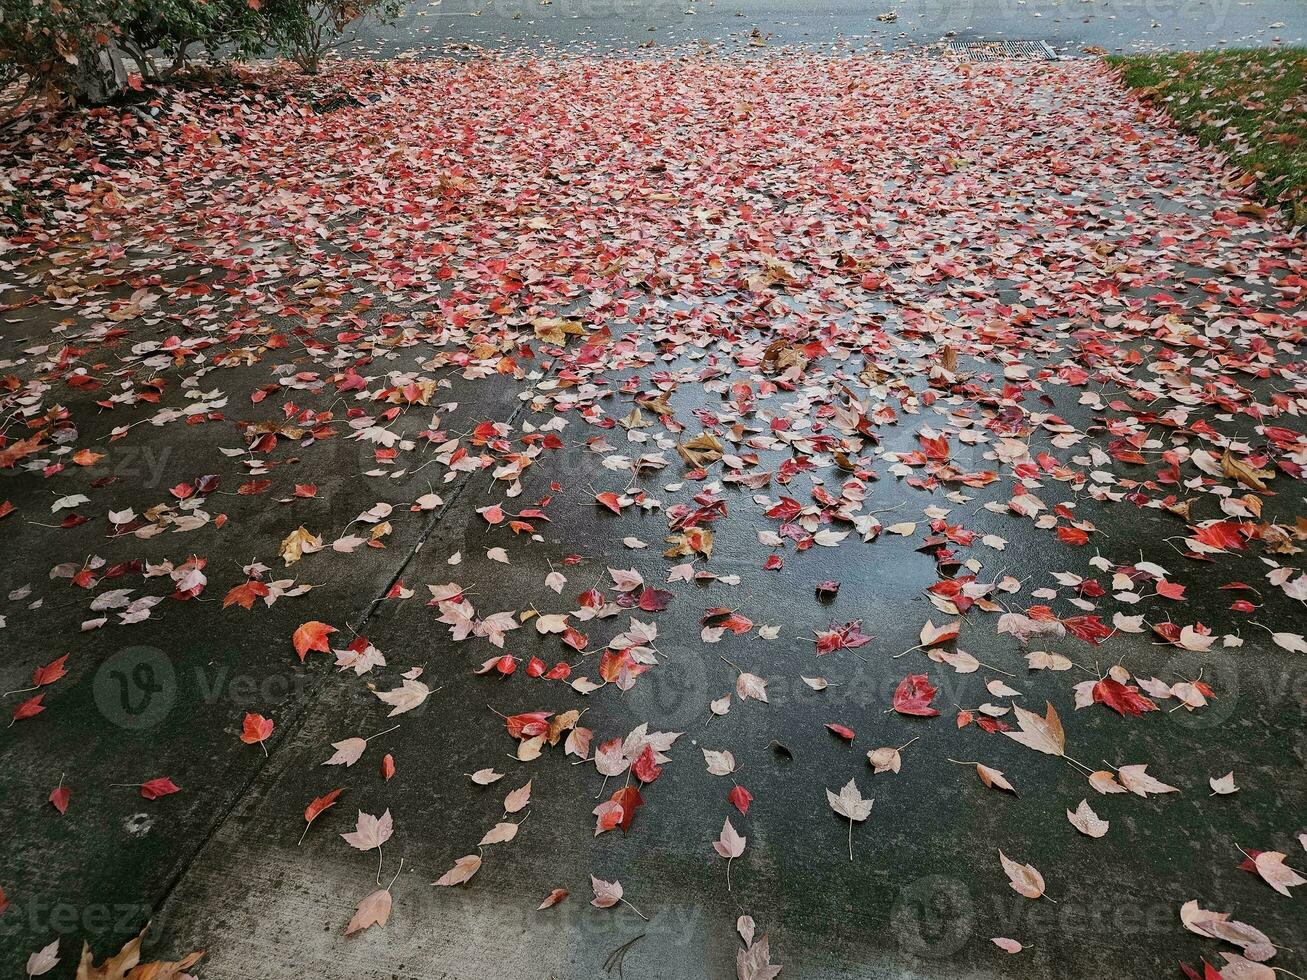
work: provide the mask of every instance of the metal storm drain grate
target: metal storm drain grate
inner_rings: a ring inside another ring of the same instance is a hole
[[[1057,54],[1049,44],[1043,41],[1027,40],[979,42],[948,41],[945,45],[945,53],[970,61],[985,62],[1013,59],[1057,60]]]

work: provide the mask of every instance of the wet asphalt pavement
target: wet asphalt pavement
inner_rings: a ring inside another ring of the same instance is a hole
[[[385,601],[392,585],[459,580],[488,608],[519,608],[539,599],[549,555],[584,553],[578,588],[610,567],[635,567],[656,584],[667,562],[621,545],[626,534],[658,541],[664,517],[597,515],[581,500],[557,509],[542,549],[514,549],[509,568],[484,557],[499,542],[474,513],[494,492],[483,473],[444,491],[446,506],[423,525],[404,524],[386,549],[307,573],[322,588],[235,622],[214,598],[134,627],[130,641],[100,629],[75,642],[77,660],[98,665],[61,692],[59,720],[7,748],[3,779],[8,812],[5,877],[12,885],[2,948],[10,972],[53,933],[107,954],[151,920],[147,949],[208,952],[201,978],[599,977],[614,951],[641,936],[622,963],[629,980],[691,980],[733,976],[732,922],[746,912],[766,924],[785,976],[805,978],[1164,977],[1197,952],[1176,918],[1186,882],[1216,908],[1257,906],[1259,927],[1290,945],[1303,936],[1296,903],[1265,904],[1263,883],[1232,867],[1230,844],[1278,835],[1307,805],[1301,773],[1307,764],[1302,665],[1253,634],[1234,656],[1159,649],[1145,636],[1116,638],[1111,655],[1162,676],[1205,677],[1220,695],[1206,711],[1132,720],[1131,759],[1120,756],[1122,720],[1106,712],[1075,715],[1075,755],[1087,761],[1136,761],[1185,788],[1183,799],[1092,801],[1118,830],[1102,842],[1055,833],[1066,798],[1086,795],[1083,778],[1067,766],[1011,746],[979,747],[973,730],[956,730],[946,709],[984,702],[987,675],[931,671],[946,717],[929,724],[884,712],[904,667],[885,652],[913,648],[937,567],[910,539],[884,537],[874,549],[814,549],[767,573],[754,533],[771,524],[743,511],[719,537],[711,570],[742,577],[739,586],[703,585],[677,598],[688,607],[727,605],[783,629],[777,641],[735,640],[704,648],[694,615],[658,617],[664,664],[623,697],[599,703],[603,738],[645,723],[686,733],[630,835],[592,838],[591,802],[601,784],[591,765],[521,765],[490,713],[574,708],[567,688],[531,694],[444,666],[470,655],[450,646],[424,603]],[[284,637],[309,618],[349,624],[399,664],[425,664],[436,694],[374,742],[349,777],[321,767],[334,740],[385,731],[369,684],[339,684],[324,663],[295,666]],[[338,479],[371,464],[351,443],[337,442],[330,455],[305,454],[294,479],[331,487],[330,499],[269,507],[223,543],[228,564],[250,559],[299,524],[340,527],[379,499],[406,500],[431,488],[424,477]],[[388,925],[343,942],[339,925],[366,891],[376,862],[339,846],[355,810],[406,814],[388,850],[397,912]],[[481,830],[489,800],[531,778],[533,806],[509,863],[488,864],[469,889],[433,889],[430,884]],[[705,773],[697,748],[734,746],[741,783],[751,787],[750,862],[735,867],[732,891],[705,854],[704,811],[720,812],[732,781]],[[195,426],[126,462],[123,478],[151,491],[160,475],[204,470],[223,441],[214,427]],[[46,816],[44,798],[65,770],[70,784],[131,782],[167,772],[184,792],[151,805],[126,786],[66,824]],[[1045,535],[1002,519],[972,524],[1010,539],[997,571],[1039,580],[1069,564]],[[1111,509],[1094,513],[1106,542],[1135,541],[1142,555],[1166,562],[1175,522],[1154,511]],[[592,452],[563,453],[533,474],[521,499],[612,482]],[[1058,878],[1056,903],[1029,903],[993,879],[995,841]],[[465,422],[522,419],[521,386],[459,385],[445,393]],[[822,808],[822,791],[851,772],[876,800],[873,819],[854,831],[855,864],[845,857],[844,824]],[[78,603],[9,624],[6,649],[43,663],[51,626],[83,615]],[[705,703],[731,688],[736,673],[719,655],[769,678],[769,706],[738,702],[727,717],[706,721]],[[814,662],[809,636],[855,617],[877,638],[866,659],[845,652]],[[950,761],[978,756],[1033,793],[1035,808],[958,776]],[[586,875],[626,882],[626,897],[650,919],[589,907]],[[29,531],[10,555],[7,584],[40,579],[50,562]],[[961,641],[980,661],[1017,669],[1010,640],[977,628]],[[245,710],[277,718],[267,763],[236,738]],[[865,751],[910,740],[902,773],[868,776]],[[1179,779],[1236,770],[1243,790],[1213,809],[1204,786]],[[348,781],[349,794],[297,843],[308,800]],[[920,508],[919,494],[889,480],[877,486],[877,510]],[[519,629],[510,645],[517,656],[557,657],[552,639]],[[1066,698],[1062,679],[1021,678],[1029,703]],[[989,936],[1021,936],[1023,959],[996,963]],[[487,765],[508,773],[501,782],[472,792],[464,775]],[[537,900],[556,886],[574,892],[559,908],[535,913]],[[811,582],[829,577],[843,584],[833,601],[815,602]],[[42,490],[20,476],[2,488],[16,502]],[[1056,410],[1075,425],[1092,418],[1060,395]],[[1202,617],[1218,633],[1241,624],[1215,608]],[[400,775],[388,783],[375,770],[383,753],[392,753]],[[676,398],[679,411],[721,404],[688,392]],[[823,730],[833,720],[858,732],[850,746]],[[814,671],[833,685],[819,695],[798,680]],[[1265,618],[1294,619],[1292,605],[1272,600]],[[887,448],[912,451],[910,431]],[[1212,582],[1242,572],[1223,566]]]
[[[415,0],[392,25],[362,27],[356,42],[341,49],[347,54],[386,57],[426,57],[469,45],[475,47],[597,52],[710,44],[726,50],[766,46],[793,45],[832,51],[892,50],[936,44],[942,40],[973,41],[1043,40],[1062,54],[1076,56],[1086,48],[1100,48],[1110,53],[1303,44],[1307,39],[1307,8],[1298,0],[901,0],[822,0],[546,0]]]
[[[595,695],[590,712],[598,742],[643,724],[684,733],[629,835],[591,835],[602,778],[560,753],[523,765],[493,713],[570,710],[579,700],[568,688],[476,677],[469,669],[494,650],[454,645],[423,599],[427,584],[459,581],[484,613],[553,600],[540,584],[565,554],[582,555],[556,608],[615,568],[637,568],[651,585],[665,582],[665,512],[609,514],[593,506],[589,490],[624,484],[583,442],[540,458],[515,505],[556,495],[536,547],[520,547],[476,512],[504,495],[486,471],[445,481],[443,467],[398,474],[353,440],[284,451],[278,480],[324,488],[316,499],[237,498],[229,476],[207,507],[238,516],[207,549],[210,591],[127,629],[80,630],[86,597],[48,578],[53,563],[116,554],[100,520],[51,534],[36,521],[8,522],[1,593],[12,594],[3,636],[7,690],[61,649],[74,649],[77,668],[58,690],[58,708],[7,733],[0,779],[7,833],[2,876],[11,907],[0,921],[0,971],[11,976],[51,935],[64,938],[62,978],[84,937],[102,957],[152,921],[148,949],[171,955],[207,948],[200,978],[590,978],[697,980],[734,975],[736,916],[750,913],[768,933],[784,979],[1165,977],[1215,948],[1179,927],[1178,906],[1195,897],[1212,909],[1241,911],[1288,950],[1275,964],[1300,969],[1306,936],[1299,900],[1280,899],[1238,865],[1235,848],[1285,840],[1306,812],[1303,662],[1227,611],[1220,584],[1263,576],[1255,553],[1183,570],[1205,625],[1246,638],[1241,650],[1197,654],[1155,644],[1150,634],[1114,636],[1109,657],[1161,678],[1205,678],[1219,694],[1208,708],[1123,719],[1100,707],[1072,713],[1065,676],[1026,672],[1016,640],[968,623],[960,643],[980,661],[1019,675],[1025,704],[1060,703],[1079,759],[1097,766],[1140,762],[1184,791],[1178,796],[1092,798],[1114,832],[1097,841],[1070,832],[1065,805],[1089,794],[1083,776],[1063,763],[953,724],[954,711],[986,701],[988,672],[955,674],[921,658],[893,659],[916,645],[940,569],[916,537],[884,535],[872,546],[787,552],[783,571],[765,571],[757,531],[771,528],[740,487],[726,490],[731,511],[707,568],[740,581],[678,585],[674,610],[657,617],[662,664],[623,696]],[[297,664],[286,640],[300,623],[317,619],[371,640],[395,667],[422,665],[435,694],[374,741],[351,772],[322,768],[333,741],[387,730],[369,678],[343,677],[318,655]],[[255,558],[279,567],[274,545],[300,524],[336,534],[381,499],[400,507],[434,490],[444,504],[396,523],[383,548],[308,556],[287,573],[317,588],[248,614],[222,608],[221,595]],[[176,480],[212,472],[233,431],[217,423],[134,429],[113,463],[113,506],[151,507]],[[462,434],[487,421],[543,425],[554,415],[534,400],[560,371],[542,352],[539,377],[470,382],[453,370],[438,370],[444,429]],[[982,508],[1009,495],[1008,481],[968,492],[966,526],[1008,539],[1004,552],[985,555],[985,574],[1041,583],[1085,559],[1041,530]],[[1098,527],[1094,544],[1120,561],[1186,562],[1168,542],[1184,525],[1165,511],[1080,500]],[[375,858],[340,845],[356,810],[397,814],[382,881],[397,873],[392,921],[345,941],[341,926],[371,887]],[[469,852],[500,796],[530,779],[533,805],[517,840],[466,888],[431,888],[454,856]],[[709,848],[733,780],[706,773],[698,749],[730,747],[752,793],[747,859],[736,859],[731,886]],[[1122,207],[1209,220],[1215,204],[1141,171]],[[232,418],[276,418],[282,394],[258,409],[250,397],[269,382],[268,364],[234,364],[220,374]],[[885,711],[907,667],[930,670],[945,717],[926,722]],[[34,304],[4,314],[6,354],[46,342],[69,310]],[[771,642],[752,634],[703,645],[698,617],[709,607],[729,607],[781,630]],[[854,829],[848,860],[845,823],[825,808],[823,792],[853,775],[875,802],[872,819]],[[119,417],[93,408],[104,393],[68,389],[60,400],[80,422],[79,444],[107,444]],[[873,489],[881,521],[916,520],[933,498],[884,473]],[[1011,893],[996,867],[997,844],[1048,874],[1050,903]],[[727,716],[709,719],[705,706],[733,685],[737,672],[724,658],[770,679],[769,705],[737,701]],[[875,645],[814,660],[810,639],[818,630],[859,618]],[[5,473],[0,493],[26,513],[47,511],[52,492],[39,474]],[[1194,304],[1221,270],[1192,268],[1127,300],[1166,292]],[[1006,771],[1021,799],[960,779],[952,761],[982,759]],[[1100,421],[1072,387],[1050,387],[1048,408],[1082,432]],[[633,910],[591,908],[588,874],[624,882]],[[685,384],[671,398],[678,419],[724,407],[723,396]],[[190,540],[167,534],[131,543],[132,557],[184,559]],[[246,710],[276,718],[266,755],[237,739]],[[558,659],[558,640],[525,628],[510,635],[513,654]],[[1258,618],[1301,629],[1302,606],[1269,589]],[[387,370],[420,372],[431,352],[421,345],[377,352]],[[347,794],[300,838],[307,801],[348,782]],[[870,775],[866,750],[903,745],[903,772]],[[184,792],[147,804],[132,784],[168,774]],[[62,777],[76,789],[66,822],[53,818],[45,798]],[[1302,501],[1287,478],[1266,512],[1291,521]],[[680,465],[636,481],[670,503]],[[164,273],[173,281],[224,282],[212,266],[183,265]],[[917,449],[916,423],[884,431],[886,452]],[[1236,770],[1241,792],[1212,802],[1206,779]],[[997,303],[1017,303],[1028,283],[997,278],[988,284]],[[400,414],[393,428],[418,441],[430,413]],[[25,270],[9,301],[45,286],[40,266]],[[465,775],[490,765],[508,774],[490,787],[472,788]],[[658,370],[690,369],[700,360],[695,350],[670,355]],[[992,383],[994,362],[964,358],[961,369]],[[928,359],[936,345],[907,339],[897,354]],[[87,489],[98,473],[69,474],[58,492]],[[990,937],[1020,937],[1020,957],[997,953]],[[555,887],[573,895],[546,913],[534,908]],[[1045,329],[1051,363],[1073,343]],[[823,729],[833,721],[857,731],[850,746]],[[622,418],[635,400],[616,394],[604,410]],[[799,676],[819,671],[832,686],[817,694]],[[840,581],[838,595],[820,600],[814,582]],[[626,623],[626,616],[591,631],[603,641]],[[487,550],[507,544],[513,564],[493,562]],[[387,782],[377,770],[386,752],[399,772]],[[391,599],[397,586],[418,590],[418,599]],[[1261,29],[1246,18],[1221,35]],[[894,322],[887,306],[861,311]],[[726,301],[742,316],[747,296]],[[1250,380],[1261,398],[1274,384]]]

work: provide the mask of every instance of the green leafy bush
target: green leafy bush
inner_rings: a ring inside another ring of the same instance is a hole
[[[264,0],[263,7],[266,14],[268,28],[267,41],[282,54],[293,61],[305,72],[312,74],[317,72],[322,56],[340,42],[349,24],[364,18],[372,18],[384,22],[394,18],[404,7],[404,0],[331,0],[325,3],[306,0]]]
[[[10,110],[34,97],[71,104],[102,104],[123,93],[129,84],[131,65],[146,84],[162,82],[186,66],[187,59],[202,51],[213,57],[240,57],[274,51],[286,55],[307,72],[316,72],[322,55],[336,45],[350,24],[363,17],[391,18],[403,7],[401,0],[103,0],[0,0],[0,89]]]
[[[50,97],[78,93],[80,101],[103,102],[125,86],[128,74],[112,42],[127,11],[123,0],[0,0],[0,63],[6,64],[6,98],[15,103],[31,95]]]

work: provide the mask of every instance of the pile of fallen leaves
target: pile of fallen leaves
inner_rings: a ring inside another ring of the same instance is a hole
[[[1100,67],[684,59],[670,75],[657,62],[496,60],[331,70],[357,98],[328,112],[284,92],[248,87],[236,99],[177,92],[150,115],[117,109],[63,118],[23,134],[7,180],[27,203],[2,244],[7,324],[40,323],[0,354],[0,534],[14,550],[49,556],[48,575],[6,583],[9,625],[38,624],[63,651],[15,671],[14,739],[36,739],[59,716],[63,690],[98,666],[77,654],[78,635],[156,620],[262,636],[269,608],[343,586],[345,565],[425,534],[447,513],[467,522],[466,546],[402,563],[378,603],[418,606],[435,640],[420,654],[402,636],[358,633],[367,622],[305,616],[281,637],[286,663],[367,697],[376,722],[317,749],[330,777],[286,838],[376,854],[342,934],[384,926],[397,907],[383,852],[408,815],[358,810],[351,831],[317,834],[343,793],[403,778],[402,744],[392,736],[455,679],[517,706],[469,735],[485,762],[466,777],[486,825],[451,828],[435,887],[467,887],[526,831],[534,771],[585,763],[597,795],[569,802],[594,828],[637,848],[638,826],[676,808],[674,770],[700,765],[730,789],[695,805],[727,891],[739,892],[767,819],[754,800],[808,810],[815,845],[866,865],[893,860],[859,841],[876,822],[871,793],[948,739],[968,739],[957,786],[1027,799],[1041,775],[1071,837],[1129,833],[1143,799],[1190,791],[1208,808],[1238,791],[1237,773],[1149,773],[1132,728],[1163,711],[1204,712],[1226,695],[1201,674],[1159,677],[1142,648],[1242,657],[1303,653],[1303,516],[1303,242],[1211,174],[1184,141],[1141,120]],[[832,773],[824,797],[801,797],[735,758],[747,747],[743,712],[774,712],[767,689],[781,681],[819,696],[836,744],[867,744],[856,717],[890,716],[905,735]],[[846,616],[793,636],[876,561],[926,584],[897,621]],[[1265,977],[1276,943],[1257,928],[1189,902],[1174,922],[1224,953],[1226,977]],[[695,689],[690,717],[622,725],[627,699],[680,658],[700,658],[711,688]],[[182,428],[212,452],[152,481],[121,479],[114,465]],[[1298,826],[1289,822],[1241,856],[1275,902],[1303,881],[1286,862]],[[1050,884],[1007,840],[971,868],[978,880],[1039,901]],[[543,915],[582,880],[596,908],[645,917],[601,868],[563,868],[537,905]],[[740,980],[775,977],[769,941],[746,915],[736,921]],[[276,718],[251,710],[232,720],[255,768],[281,735]],[[49,793],[60,820],[116,791],[85,772]],[[1116,762],[1080,758],[1077,725],[1114,724]],[[152,772],[131,786],[152,807],[200,790]],[[970,674],[984,679],[980,703],[950,703],[940,689]],[[870,707],[841,693],[869,677],[890,683]],[[224,537],[238,528],[259,536],[259,554],[233,554]],[[689,725],[703,730],[698,753],[678,743]],[[782,593],[786,608],[754,600],[754,589]],[[1057,795],[1057,772],[1073,772],[1077,790]],[[907,651],[881,638],[905,631],[918,640]],[[1012,956],[1026,944],[1003,935],[993,943]]]

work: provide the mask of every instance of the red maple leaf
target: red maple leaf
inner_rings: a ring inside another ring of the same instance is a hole
[[[950,449],[947,437],[942,435],[931,438],[919,434],[918,439],[922,446],[927,457],[934,460],[943,461],[949,457]]]
[[[1156,586],[1156,590],[1158,594],[1166,598],[1179,601],[1183,599],[1186,587],[1181,584],[1167,581],[1163,579],[1158,581]]]
[[[544,734],[549,730],[547,719],[552,716],[553,712],[536,711],[517,714],[506,718],[506,726],[510,736],[516,739]]]
[[[65,654],[50,663],[36,669],[32,676],[32,684],[39,687],[51,684],[65,676],[67,672],[64,666],[69,655]]]
[[[1132,685],[1127,686],[1109,677],[1102,679],[1095,684],[1092,690],[1093,701],[1105,704],[1122,715],[1139,716],[1142,712],[1159,710],[1153,701],[1139,693],[1139,689]]]
[[[674,596],[670,591],[646,587],[641,591],[638,604],[640,609],[649,612],[664,611]]]
[[[651,746],[646,745],[632,766],[632,773],[643,783],[652,783],[662,773],[662,768],[656,765],[654,753]]]
[[[609,491],[595,495],[595,498],[598,503],[616,514],[620,515],[622,511],[619,495],[613,492]]]
[[[321,796],[314,798],[306,808],[304,814],[305,821],[311,824],[322,812],[334,805],[344,788],[337,788]]]
[[[1060,540],[1065,543],[1070,545],[1079,546],[1085,545],[1089,539],[1087,532],[1077,527],[1067,526],[1057,526],[1056,533]]]
[[[941,714],[938,710],[931,707],[930,703],[938,691],[930,684],[926,674],[915,674],[906,676],[897,686],[892,699],[892,705],[895,711],[901,714],[923,717],[933,717]]]
[[[778,519],[787,523],[792,521],[799,516],[803,508],[802,504],[793,498],[782,496],[780,502],[765,512],[765,516]]]
[[[644,802],[642,796],[636,787],[628,785],[616,791],[611,797],[611,801],[620,805],[622,809],[622,816],[617,825],[621,827],[624,833],[629,831],[638,809]]]
[[[274,721],[256,713],[246,713],[243,721],[242,732],[240,738],[243,743],[252,745],[264,742],[272,733],[274,726]]]
[[[841,627],[818,633],[816,641],[817,651],[819,655],[842,649],[852,649],[860,647],[871,641],[872,637],[862,633],[860,629],[860,620],[855,620]]]
[[[1104,639],[1111,635],[1113,631],[1112,627],[1102,623],[1097,615],[1084,615],[1061,620],[1066,630],[1081,639],[1093,645],[1098,645]]]
[[[43,693],[26,700],[17,706],[13,713],[11,723],[31,718],[41,713],[46,708],[42,703],[44,697]]]
[[[309,651],[329,652],[327,636],[338,631],[333,627],[318,621],[310,621],[300,625],[293,634],[293,645],[302,663]]]
[[[233,605],[238,605],[247,610],[251,609],[256,599],[267,596],[270,590],[264,583],[252,579],[244,583],[236,586],[226,594],[223,604],[223,609]]]
[[[139,784],[141,796],[147,800],[153,800],[179,792],[181,787],[176,786],[169,777],[159,777]]]
[[[741,635],[749,631],[753,625],[751,620],[734,610],[727,608],[716,607],[707,609],[704,615],[700,620],[701,625],[709,627],[718,627],[729,630],[736,635]]]
[[[1244,539],[1241,533],[1243,526],[1239,521],[1227,520],[1213,523],[1196,530],[1192,536],[1194,540],[1210,547],[1222,550],[1242,550],[1244,546]]]
[[[1261,875],[1254,860],[1263,852],[1257,849],[1250,848],[1243,851],[1246,856],[1244,861],[1237,865],[1238,869],[1247,871],[1256,874]]]

